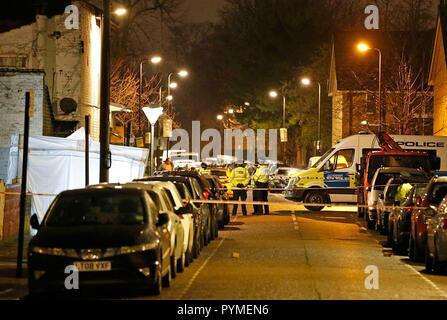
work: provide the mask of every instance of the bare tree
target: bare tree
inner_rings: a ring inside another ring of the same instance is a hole
[[[391,133],[406,134],[424,134],[424,123],[421,128],[419,124],[420,120],[425,123],[424,114],[431,114],[433,96],[428,87],[421,85],[422,70],[415,72],[406,60],[402,58],[398,66],[396,74],[391,84],[386,89],[386,113],[392,118],[389,118],[392,122],[389,128]]]
[[[120,59],[115,62],[112,67],[111,78],[111,101],[118,104],[123,105],[128,109],[127,112],[122,112],[116,115],[116,119],[125,126],[132,125],[132,134],[138,135],[148,129],[148,123],[146,117],[140,108],[139,99],[140,83],[138,70],[137,66],[129,66],[124,59]],[[148,80],[144,80],[143,84],[141,102],[141,106],[156,104],[160,104],[160,95],[159,88],[160,80],[156,75]],[[176,114],[172,106],[162,100],[162,105],[164,105],[166,115],[175,120]],[[165,92],[161,92],[162,97],[165,96]],[[174,123],[174,127],[178,127],[178,123]]]

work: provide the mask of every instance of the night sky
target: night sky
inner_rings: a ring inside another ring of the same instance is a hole
[[[185,10],[187,11],[188,17],[192,22],[198,22],[213,21],[213,22],[218,18],[217,14],[219,9],[223,7],[225,0],[185,0]]]

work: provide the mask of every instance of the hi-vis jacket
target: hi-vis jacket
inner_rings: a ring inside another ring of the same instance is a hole
[[[240,183],[241,184],[245,187],[249,185],[251,177],[249,172],[247,168],[243,167],[236,167],[236,168],[232,170],[229,176],[230,181],[233,187],[237,187]]]
[[[254,184],[258,183],[262,183],[264,184],[269,182],[270,173],[268,167],[266,166],[260,166],[256,171],[253,177],[253,182]]]

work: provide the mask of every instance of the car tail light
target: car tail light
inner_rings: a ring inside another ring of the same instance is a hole
[[[209,191],[203,191],[203,197],[206,199],[204,200],[208,200],[210,195]]]
[[[411,215],[412,214],[412,210],[414,209],[410,208],[405,208],[404,211],[406,214]]]

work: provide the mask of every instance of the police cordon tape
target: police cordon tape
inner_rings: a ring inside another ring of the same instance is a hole
[[[366,205],[361,205],[349,203],[314,203],[292,202],[277,202],[268,201],[270,202],[248,201],[220,200],[192,200],[189,202],[196,204],[216,204],[239,205],[256,205],[263,206],[282,207],[286,207],[291,210],[294,208],[302,209],[302,207],[324,207],[365,208],[370,208],[372,207],[377,209],[379,207],[376,205],[372,206]],[[429,209],[426,207],[414,207],[394,206],[383,206],[382,209],[405,209],[422,210]],[[231,188],[233,189],[219,189],[224,191],[233,190],[261,190],[265,191],[280,190],[284,191],[286,189],[268,189],[264,188],[243,189]],[[27,192],[26,195],[29,196],[36,196],[55,197],[59,194],[35,193]],[[19,192],[0,192],[0,195],[12,195],[19,196],[22,194]],[[312,189],[315,190],[345,189],[347,188],[325,188],[323,189]]]
[[[288,209],[299,208],[302,210],[302,207],[333,207],[356,208],[370,208],[372,207],[377,209],[377,206],[360,205],[349,203],[343,204],[345,203],[304,203],[298,202],[294,203],[286,202],[268,202],[246,201],[220,200],[192,200],[189,202],[196,204],[217,204],[240,205],[254,205],[274,207],[287,207]],[[415,207],[393,206],[384,206],[383,209],[409,209],[422,210],[429,209],[426,207]]]

